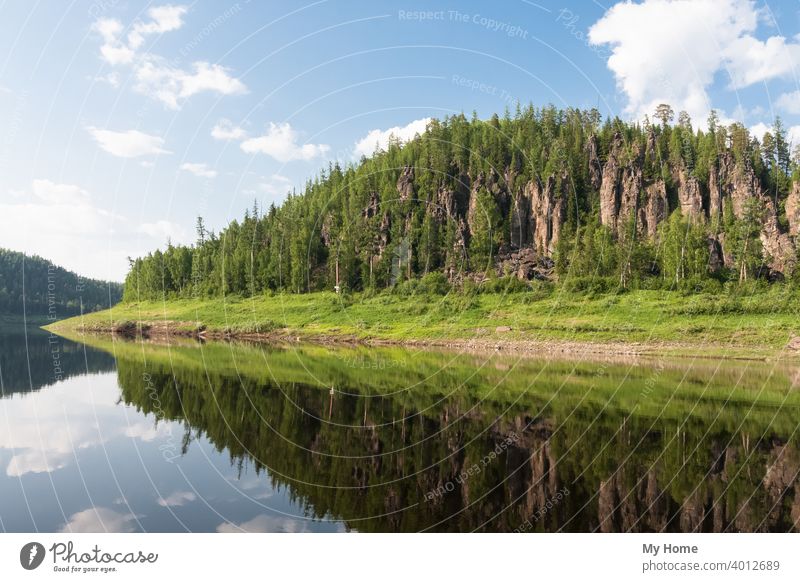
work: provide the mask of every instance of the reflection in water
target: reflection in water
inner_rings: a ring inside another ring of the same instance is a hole
[[[35,327],[24,328],[18,325],[8,325],[0,331],[0,397],[6,397],[14,394],[35,391],[78,374],[95,373],[114,370],[114,358],[109,353],[97,350],[85,350],[82,345],[48,333]]]
[[[347,531],[792,531],[800,519],[800,458],[796,437],[800,408],[796,369],[762,363],[654,359],[624,362],[518,360],[507,356],[454,354],[383,349],[274,348],[222,343],[144,344],[89,337],[85,346],[62,340],[64,379],[54,382],[46,334],[27,344],[1,335],[4,395],[0,404],[0,527],[6,531]],[[27,377],[27,353],[32,354],[31,377]]]
[[[180,450],[188,452],[192,438],[205,438],[227,454],[239,472],[249,467],[266,474],[274,489],[286,489],[313,517],[341,520],[347,527],[365,531],[790,531],[800,518],[799,457],[795,439],[800,399],[792,389],[791,371],[750,363],[643,362],[632,367],[600,363],[521,361],[498,358],[380,350],[332,351],[319,348],[280,350],[222,344],[165,348],[145,345],[146,365],[138,347],[116,344],[122,400],[152,416],[186,423]],[[287,525],[257,517],[234,525],[244,530],[287,529]]]

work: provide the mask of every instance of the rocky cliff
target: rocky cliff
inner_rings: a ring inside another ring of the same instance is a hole
[[[634,227],[636,236],[658,242],[659,226],[676,208],[691,221],[707,225],[709,232],[709,271],[732,266],[731,250],[719,225],[727,218],[743,219],[751,199],[760,210],[761,240],[765,264],[777,276],[794,270],[797,257],[797,238],[800,234],[800,182],[793,183],[791,192],[782,205],[766,192],[749,160],[736,161],[730,151],[721,151],[710,166],[707,179],[702,181],[683,164],[665,161],[671,179],[669,185],[662,176],[646,178],[646,158],[655,156],[655,136],[651,132],[644,146],[626,143],[622,134],[615,132],[603,162],[596,135],[587,138],[585,159],[588,182],[582,186],[594,192],[601,223],[618,236]],[[458,245],[466,249],[476,227],[477,193],[481,188],[490,192],[502,216],[507,217],[509,247],[500,258],[516,257],[513,270],[521,277],[532,277],[533,268],[516,268],[520,261],[532,264],[553,257],[566,219],[567,201],[575,184],[567,169],[518,183],[516,172],[510,168],[498,169],[485,173],[457,175],[455,188],[440,188],[428,209],[442,222],[452,221],[456,227]],[[406,166],[401,170],[397,185],[397,196],[402,203],[418,196],[413,166]],[[372,205],[364,210],[365,217],[376,213]]]

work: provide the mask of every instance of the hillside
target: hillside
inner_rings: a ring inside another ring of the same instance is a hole
[[[195,245],[169,248],[135,261],[126,281],[125,301],[169,297],[210,297],[233,293],[252,295],[268,290],[307,291],[382,289],[425,276],[436,285],[476,283],[498,276],[557,280],[575,289],[720,289],[727,281],[737,284],[751,279],[784,280],[794,277],[800,221],[800,189],[797,154],[793,161],[780,119],[759,143],[740,123],[723,128],[712,113],[705,129],[696,129],[684,112],[673,126],[671,108],[660,106],[658,123],[630,124],[614,118],[601,123],[599,112],[530,107],[484,121],[459,115],[432,122],[424,134],[345,168],[333,165],[281,205],[262,212],[257,206],[219,233],[208,232],[199,218]]]
[[[45,318],[53,320],[108,308],[120,301],[122,294],[122,284],[84,278],[37,256],[27,256],[22,253],[8,250],[0,249],[0,314],[21,319],[23,313],[30,318]]]

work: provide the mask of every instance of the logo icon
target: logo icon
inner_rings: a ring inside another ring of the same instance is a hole
[[[27,570],[33,570],[40,566],[44,559],[46,552],[44,546],[37,542],[29,542],[23,546],[20,552],[20,562],[23,568]]]

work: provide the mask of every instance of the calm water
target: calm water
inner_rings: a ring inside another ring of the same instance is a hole
[[[0,334],[0,528],[5,531],[515,531],[791,531],[800,518],[800,456],[796,436],[800,415],[797,369],[775,364],[702,360],[574,361],[521,360],[507,355],[466,355],[404,350],[333,350],[312,346],[281,349],[224,343],[163,345],[89,338],[89,346],[35,331],[6,330]]]

